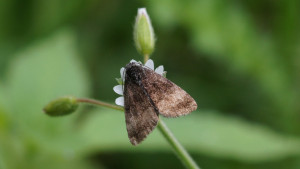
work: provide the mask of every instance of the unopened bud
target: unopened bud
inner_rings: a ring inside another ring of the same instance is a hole
[[[70,114],[77,110],[77,109],[79,105],[76,98],[71,96],[67,96],[69,97],[62,97],[54,100],[47,104],[43,109],[46,114],[50,116],[61,116]]]
[[[152,25],[148,14],[147,13],[146,8],[139,8],[138,11],[138,15],[137,15],[135,24],[134,29],[134,41],[137,49],[141,54],[145,55],[149,55],[153,52],[155,43],[155,37]]]

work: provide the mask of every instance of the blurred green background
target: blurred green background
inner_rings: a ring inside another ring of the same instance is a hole
[[[263,169],[267,168],[282,169],[300,169],[300,87],[300,19],[300,1],[294,0],[283,1],[261,0],[246,1],[230,0],[185,0],[112,1],[106,0],[54,0],[50,1],[40,0],[1,0],[0,5],[0,169],[61,169],[72,168],[76,169],[155,168],[159,169],[176,168],[184,168],[173,153],[171,148],[156,129],[140,146],[134,147],[128,141],[125,125],[124,114],[114,110],[84,106],[76,113],[68,117],[51,118],[42,113],[42,109],[45,104],[56,97],[67,95],[82,97],[90,97],[113,103],[117,96],[112,89],[116,83],[115,78],[120,77],[119,70],[132,59],[143,60],[136,51],[133,44],[132,33],[135,16],[139,7],[146,7],[151,18],[157,38],[156,49],[152,57],[156,65],[163,65],[168,72],[167,77],[180,86],[193,96],[198,104],[199,110],[183,118],[165,119],[166,123],[203,169]]]

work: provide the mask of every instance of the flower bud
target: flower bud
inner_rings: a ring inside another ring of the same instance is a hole
[[[147,13],[146,8],[139,8],[138,11],[138,15],[137,15],[135,24],[134,29],[134,40],[137,50],[143,55],[149,55],[153,52],[155,43],[155,37],[152,25],[149,17]]]
[[[54,100],[49,103],[45,106],[43,110],[47,115],[52,116],[58,116],[67,115],[72,113],[77,110],[77,109],[79,105],[76,98],[71,96],[66,96],[68,97],[62,97]]]

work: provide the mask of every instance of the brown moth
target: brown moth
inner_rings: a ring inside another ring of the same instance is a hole
[[[124,75],[125,80],[124,85],[124,102],[126,125],[129,139],[132,145],[136,145],[143,141],[147,136],[157,125],[159,118],[159,113],[165,117],[176,117],[189,114],[191,112],[197,109],[197,105],[194,99],[187,93],[182,89],[172,82],[161,75],[157,73],[148,67],[141,64],[137,62],[132,62],[127,64],[125,68]]]

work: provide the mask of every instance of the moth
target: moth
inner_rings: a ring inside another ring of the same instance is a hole
[[[191,96],[178,86],[160,74],[157,73],[148,67],[141,64],[137,62],[132,62],[126,65],[124,73],[124,103],[126,126],[129,138],[132,145],[136,145],[143,141],[152,130],[158,125],[159,115],[166,117],[176,117],[189,114],[191,112],[197,109],[197,105],[195,101]]]

